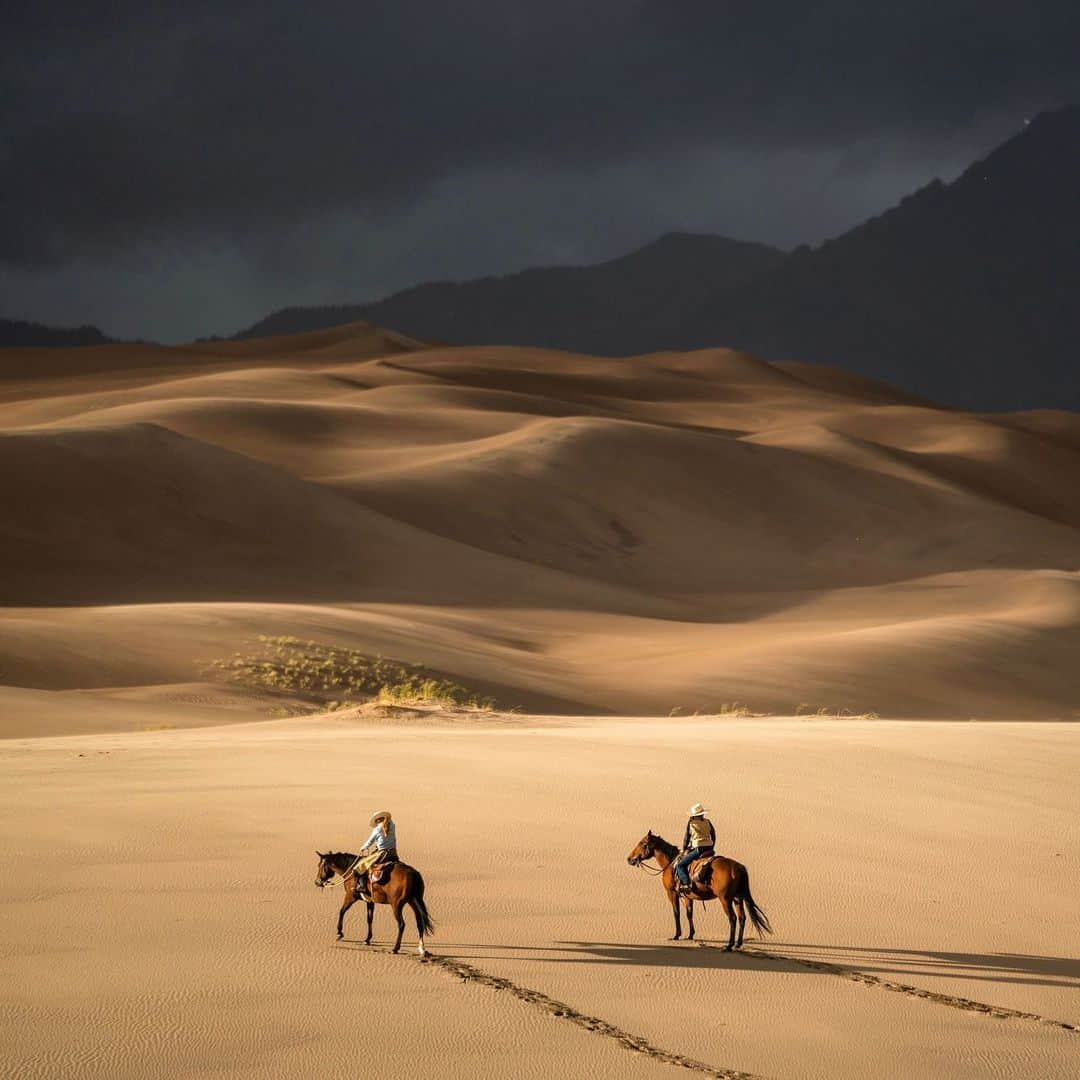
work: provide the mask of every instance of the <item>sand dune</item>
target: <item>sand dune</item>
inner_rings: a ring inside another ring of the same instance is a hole
[[[1080,450],[1080,417],[1075,413],[1062,410],[1030,410],[1012,413],[1005,416],[995,416],[991,418],[999,423],[1038,435],[1047,440],[1059,441],[1073,449]]]
[[[883,470],[840,468],[820,455],[794,454],[777,445],[633,422],[574,417],[536,423],[526,431],[431,453],[427,462],[384,474],[367,472],[350,479],[345,488],[367,504],[420,525],[441,511],[441,530],[459,539],[510,554],[522,552],[547,564],[664,593],[732,592],[750,580],[768,581],[771,589],[862,584],[976,566],[1066,566],[1076,551],[1076,531],[1050,527],[1009,505],[996,504],[971,492],[903,482]]]
[[[8,685],[69,691],[198,682],[207,657],[229,654],[257,635],[303,626],[311,637],[398,656],[501,691],[509,704],[637,712],[706,709],[737,700],[763,712],[825,706],[893,715],[1077,716],[1080,686],[1067,658],[1080,634],[1080,450],[1071,413],[976,417],[934,407],[869,380],[814,366],[770,363],[726,350],[607,359],[517,348],[433,348],[359,324],[287,338],[169,348],[133,346],[72,350],[9,350],[0,360],[0,472],[6,513],[0,528],[3,672]]]
[[[1080,422],[1070,413],[968,416],[829,368],[773,364],[723,349],[607,360],[531,349],[444,349],[358,325],[286,339],[0,353],[0,873],[0,1075],[16,1077],[275,1076],[904,1077],[1075,1076],[1079,1050],[1077,727],[1080,709]],[[289,636],[419,664],[498,700],[495,712],[379,703],[316,714],[299,690],[224,683],[211,662],[257,649],[261,635]],[[629,848],[650,826],[677,839],[685,805],[711,802],[725,852],[745,861],[779,935],[734,956],[718,951],[722,914],[712,905],[697,916],[702,945],[667,945],[670,915],[656,882],[625,865]],[[354,848],[375,804],[394,808],[408,859],[423,867],[438,928],[431,962],[387,955],[388,912],[378,911],[374,951],[359,944],[363,913],[354,910],[340,946],[331,937],[337,899],[313,889],[314,848]]]

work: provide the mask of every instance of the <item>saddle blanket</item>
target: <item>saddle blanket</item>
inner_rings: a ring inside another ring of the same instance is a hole
[[[716,855],[708,855],[692,861],[687,869],[691,881],[700,884],[706,884],[711,874],[711,864]]]
[[[370,872],[370,883],[374,885],[383,885],[388,881],[393,868],[397,863],[397,859],[390,861],[385,861],[376,865]]]

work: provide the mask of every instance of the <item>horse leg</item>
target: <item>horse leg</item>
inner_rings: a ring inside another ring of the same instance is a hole
[[[693,917],[693,899],[689,896],[684,898],[685,910],[689,929],[688,940],[694,940],[695,934],[695,929]]]
[[[675,932],[674,936],[670,940],[675,941],[680,940],[682,935],[678,895],[672,889],[669,893],[669,900],[672,906],[674,914]]]
[[[718,899],[729,922],[729,939],[728,944],[724,947],[724,951],[731,951],[734,947],[736,931],[736,920],[731,901],[726,894],[722,894]]]
[[[424,921],[419,907],[414,900],[410,899],[409,904],[414,914],[416,923],[419,942],[417,951],[422,956],[426,955],[426,951],[424,937]]]
[[[399,952],[403,934],[405,927],[405,921],[402,913],[403,907],[403,902],[400,898],[393,901],[393,912],[397,925],[398,929],[396,941],[392,951],[395,955]]]
[[[343,920],[346,913],[356,901],[356,894],[354,890],[346,890],[345,895],[345,899],[339,912],[337,927],[337,938],[340,940],[343,936]]]
[[[744,901],[741,899],[735,900],[735,907],[738,919],[738,933],[735,948],[742,948],[746,921],[746,914]]]
[[[375,908],[374,902],[367,902],[366,906],[367,910],[367,934],[364,943],[366,945],[370,945],[372,938],[373,917]]]

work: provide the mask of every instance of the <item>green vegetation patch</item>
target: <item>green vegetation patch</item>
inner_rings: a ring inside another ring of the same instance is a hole
[[[320,704],[325,708],[341,708],[372,700],[396,704],[417,704],[430,703],[488,709],[494,707],[494,701],[452,681],[442,678],[421,666],[290,636],[259,635],[257,650],[210,662],[207,674],[241,686],[300,697]]]

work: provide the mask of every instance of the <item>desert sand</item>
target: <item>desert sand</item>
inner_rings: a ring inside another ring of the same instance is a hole
[[[1075,916],[1080,854],[1080,813],[1074,789],[1080,750],[1073,725],[796,719],[494,719],[490,722],[377,727],[338,716],[190,730],[8,740],[0,745],[3,900],[0,991],[5,1076],[417,1076],[676,1076],[694,1067],[698,1075],[798,1077],[1075,1077],[1080,1053],[1080,1006],[1080,931]],[[715,904],[698,914],[699,943],[669,943],[671,916],[658,881],[626,865],[625,856],[649,827],[671,837],[682,827],[685,804],[707,796],[724,850],[741,859],[777,934],[732,955],[718,950],[727,926]],[[378,908],[373,948],[363,947],[363,910],[350,911],[341,944],[333,934],[341,889],[315,889],[316,849],[356,849],[371,809],[386,804],[396,811],[402,855],[423,871],[436,928],[428,964],[418,961],[411,924],[400,957],[387,954],[393,921]]]
[[[0,352],[0,1020],[0,1072],[6,1076],[651,1076],[896,1077],[1075,1076],[1080,1069],[1080,798],[1080,671],[1080,417],[1065,412],[966,415],[829,368],[771,363],[724,349],[607,360],[531,349],[433,347],[360,324],[275,341]],[[211,662],[254,648],[260,635],[287,635],[418,664],[497,700],[495,711],[371,708],[269,718],[313,709],[302,694],[229,684],[212,674]],[[658,882],[626,865],[626,854],[649,827],[678,842],[687,806],[710,805],[724,852],[745,862],[777,935],[726,955],[720,910],[698,913],[699,943],[669,943],[670,914]],[[341,944],[333,933],[340,892],[315,889],[316,849],[357,849],[372,809],[394,809],[405,859],[423,869],[437,929],[429,960],[387,954],[391,916],[377,912],[375,947],[363,948],[363,913],[353,909]]]

